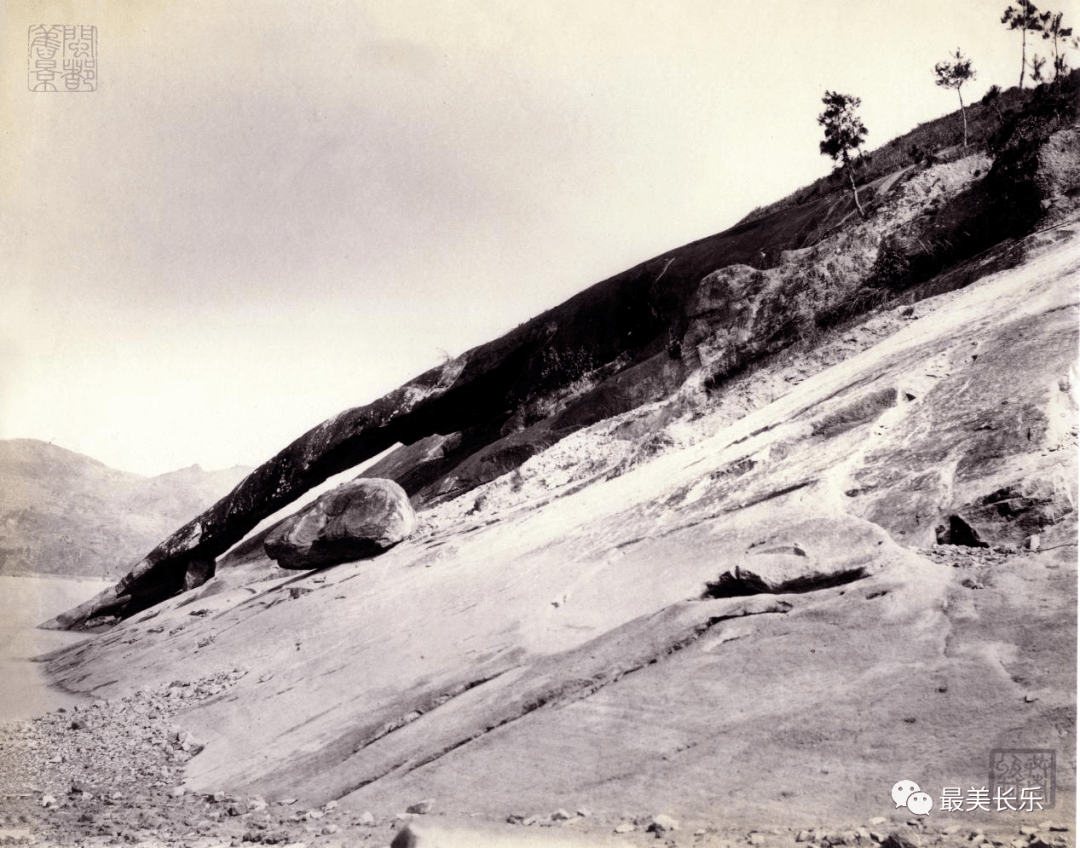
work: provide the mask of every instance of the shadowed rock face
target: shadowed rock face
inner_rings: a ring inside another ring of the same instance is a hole
[[[878,197],[881,215],[834,239],[828,232],[851,211],[848,198],[826,198],[756,220],[660,256],[596,285],[498,339],[422,375],[371,404],[346,411],[309,431],[251,474],[226,497],[163,541],[115,586],[42,626],[75,629],[125,618],[213,576],[213,561],[263,520],[327,479],[399,443],[410,447],[407,454],[389,457],[373,472],[397,480],[419,506],[448,499],[499,477],[568,435],[598,421],[668,396],[696,369],[707,371],[715,384],[756,359],[788,346],[813,327],[815,317],[841,308],[865,286],[875,284],[875,261],[884,238],[931,208],[905,194],[898,180],[883,180],[881,190],[899,194],[900,202]],[[948,206],[950,232],[961,225],[964,214],[986,215],[986,193],[1040,178],[1042,171],[1022,170],[1007,180],[992,171],[979,203],[970,209],[961,203]],[[766,258],[811,243],[816,254],[765,269]],[[898,402],[894,389],[866,401],[870,413]],[[822,426],[842,429],[861,420],[862,406],[850,421],[825,422]],[[981,169],[974,168],[954,188],[959,195]],[[984,246],[979,242],[966,245],[967,255]]]

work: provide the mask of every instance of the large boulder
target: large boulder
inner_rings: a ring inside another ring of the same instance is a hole
[[[392,480],[360,478],[335,488],[277,526],[264,542],[265,552],[283,568],[298,569],[315,568],[375,556],[408,537],[416,529],[417,519],[405,490]]]

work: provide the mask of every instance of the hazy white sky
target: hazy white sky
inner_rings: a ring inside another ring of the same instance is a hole
[[[980,74],[964,95],[975,100],[994,82],[1008,88],[1019,81],[1019,37],[998,23],[1006,0],[376,0],[66,0],[7,0],[0,9],[0,437],[49,440],[123,469],[152,475],[195,463],[211,468],[260,463],[307,429],[343,409],[369,402],[439,361],[494,337],[600,279],[666,250],[725,228],[750,211],[828,172],[831,163],[818,153],[820,99],[826,87],[859,95],[870,148],[956,107],[955,93],[934,87],[931,67],[961,45]],[[38,23],[88,23],[98,27],[99,83],[95,93],[32,93],[27,84],[27,31]]]

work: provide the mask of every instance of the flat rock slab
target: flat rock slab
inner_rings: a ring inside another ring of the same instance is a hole
[[[713,597],[726,597],[767,593],[800,593],[836,586],[869,576],[880,564],[874,556],[875,549],[883,538],[880,530],[869,523],[838,525],[834,522],[815,520],[795,524],[782,533],[756,540],[733,566],[720,574],[717,580],[708,582],[705,595]]]

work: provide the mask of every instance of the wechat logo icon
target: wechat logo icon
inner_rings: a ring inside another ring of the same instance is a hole
[[[906,807],[911,812],[918,816],[924,816],[929,814],[933,807],[933,801],[930,795],[921,791],[917,783],[909,780],[900,780],[892,788],[891,795],[896,808]]]

